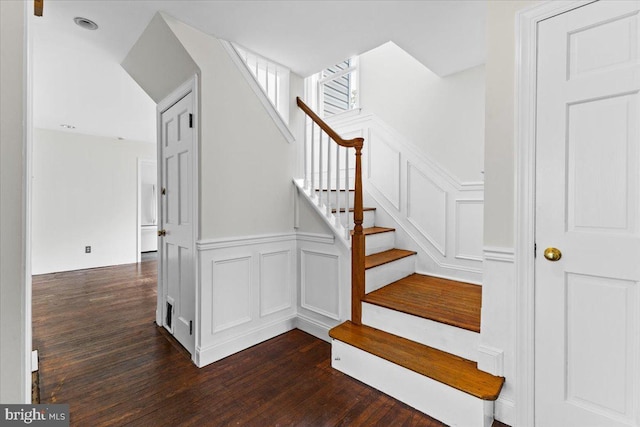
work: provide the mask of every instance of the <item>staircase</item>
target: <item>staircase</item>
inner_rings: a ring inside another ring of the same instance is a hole
[[[490,427],[493,421],[494,401],[498,398],[504,379],[478,370],[476,362],[480,328],[481,286],[418,274],[415,270],[416,252],[395,247],[395,229],[376,225],[375,208],[363,207],[357,154],[353,191],[344,187],[353,183],[346,176],[341,186],[340,173],[332,181],[331,166],[310,166],[318,170],[318,186],[313,178],[295,181],[299,190],[348,245],[347,236],[352,236],[353,245],[352,256],[352,319],[331,329],[329,334],[332,339],[332,367],[394,397],[449,425]],[[336,172],[341,168],[338,154],[334,166]],[[310,153],[324,151],[311,146]],[[358,284],[363,271],[364,283]],[[323,131],[326,123],[317,123]],[[329,153],[324,159],[332,161]],[[309,116],[316,122],[317,115]]]

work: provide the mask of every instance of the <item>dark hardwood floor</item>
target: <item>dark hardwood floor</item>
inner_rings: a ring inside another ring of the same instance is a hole
[[[34,348],[39,350],[41,403],[66,403],[70,405],[71,426],[374,426],[443,426],[439,422],[335,370],[330,367],[330,345],[299,330],[294,330],[201,369],[194,366],[183,349],[155,325],[156,283],[156,262],[152,260],[137,264],[35,276],[33,282],[33,320]]]

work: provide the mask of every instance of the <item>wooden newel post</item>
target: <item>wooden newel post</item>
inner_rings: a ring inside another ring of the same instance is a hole
[[[362,177],[361,162],[362,150],[364,141],[362,140],[355,147],[355,183],[354,206],[354,228],[352,242],[352,263],[351,267],[352,273],[352,322],[357,325],[361,325],[362,309],[361,302],[365,295],[365,238],[363,232],[363,200]]]

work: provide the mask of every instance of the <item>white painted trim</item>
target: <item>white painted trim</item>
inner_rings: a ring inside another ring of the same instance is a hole
[[[561,1],[549,1],[518,12],[516,16],[516,41],[515,124],[516,158],[515,169],[516,177],[515,260],[516,290],[516,355],[516,408],[515,425],[526,427],[535,426],[534,348],[535,344],[534,321],[535,308],[534,303],[535,279],[534,268],[535,218],[535,182],[536,94],[538,42],[538,23],[551,17],[590,3],[593,0],[563,0]]]
[[[356,110],[339,114],[326,119],[325,120],[332,128],[352,126],[371,126],[366,124],[370,122],[384,134],[386,133],[394,143],[400,145],[402,151],[407,151],[411,154],[407,156],[417,161],[416,163],[423,164],[434,171],[437,175],[445,180],[455,188],[460,191],[482,191],[484,188],[484,182],[480,181],[463,181],[422,153],[418,145],[401,134],[374,114],[360,108]]]
[[[21,370],[24,374],[24,380],[22,393],[25,405],[32,403],[32,377],[30,373],[32,369],[32,268],[31,256],[32,240],[32,196],[33,156],[33,111],[34,107],[33,96],[34,63],[33,56],[33,30],[30,23],[33,19],[30,9],[32,2],[25,2],[24,42],[25,47],[23,69],[25,73],[25,78],[23,84],[23,128],[24,132],[23,137],[23,208],[24,219],[23,230],[23,249],[22,257],[24,261],[24,284],[21,297],[23,304],[24,317],[20,322],[22,330],[20,335],[24,338],[23,346],[24,358]]]
[[[137,158],[137,188],[136,192],[137,196],[137,208],[136,225],[137,229],[136,250],[136,262],[139,263],[141,262],[141,206],[141,201],[142,167],[143,163],[152,164],[157,167],[157,163],[156,160],[147,159],[141,158]],[[156,187],[158,184],[156,181]],[[157,215],[159,217],[159,211]]]
[[[230,42],[224,40],[220,40],[222,45],[252,90],[256,95],[278,129],[288,142],[292,144],[296,140],[294,136],[290,131],[288,126],[280,115],[275,107],[269,99],[262,88],[255,79],[238,53]]]
[[[474,261],[483,262],[483,255],[477,256],[466,254],[461,254],[459,253],[461,241],[460,240],[461,233],[460,230],[460,222],[461,224],[460,215],[460,209],[461,205],[466,204],[479,204],[484,206],[484,199],[454,199],[455,210],[454,221],[455,228],[454,230],[455,234],[454,239],[454,256],[456,259],[469,260]]]
[[[461,279],[453,276],[445,275],[436,273],[428,272],[416,271],[417,274],[427,275],[432,277],[455,281],[461,281]],[[467,272],[472,273],[476,273],[476,270],[466,269],[463,267],[459,267],[451,265],[448,265],[446,268],[456,269]],[[482,281],[465,278],[463,281],[466,283],[473,284],[481,286],[483,285]]]
[[[500,397],[495,401],[494,415],[495,419],[505,424],[512,426],[516,426],[516,404],[511,400]]]
[[[490,368],[486,372],[496,376],[504,377],[504,350],[482,344],[478,345],[478,366]]]
[[[285,233],[281,234],[276,234],[260,235],[236,237],[229,237],[214,239],[204,239],[196,242],[196,247],[198,251],[204,251],[225,248],[263,244],[296,240],[298,234],[294,233]]]
[[[335,241],[335,237],[332,235],[328,235],[312,233],[298,232],[296,235],[296,239],[299,241],[318,243],[325,244],[333,244]]]
[[[513,263],[514,261],[514,248],[484,246],[483,250],[484,256],[484,260]]]
[[[225,341],[204,347],[196,346],[194,357],[194,361],[197,367],[202,367],[217,361],[264,341],[291,330],[295,328],[296,314],[255,328]]]
[[[339,296],[339,287],[338,290],[338,303],[337,312],[333,313],[318,307],[313,306],[305,303],[306,291],[306,284],[304,278],[304,274],[301,275],[299,284],[300,290],[300,307],[333,320],[341,320],[340,317],[342,306],[341,298]],[[302,249],[298,252],[299,256],[298,263],[302,271],[305,265],[305,255],[310,254],[321,257],[334,259],[336,261],[338,281],[341,276],[340,256],[336,254],[317,251],[319,250],[306,249]]]
[[[200,317],[199,306],[200,296],[199,292],[200,274],[199,259],[197,255],[196,246],[200,233],[199,208],[200,194],[199,189],[200,185],[199,160],[200,126],[199,107],[200,103],[199,90],[199,78],[196,74],[173,91],[157,105],[156,112],[157,140],[157,183],[162,183],[163,164],[162,155],[162,114],[172,106],[190,93],[192,94],[193,133],[193,152],[191,157],[192,177],[192,187],[191,191],[193,231],[192,239],[193,245],[193,270],[195,285],[195,299],[196,303],[194,317],[194,327],[195,347],[197,347],[200,338]],[[164,244],[158,244],[157,291],[156,322],[160,327],[164,326],[167,289],[164,283],[162,273]],[[157,204],[157,222],[159,227],[164,223],[161,199],[159,196]],[[196,355],[195,351],[191,359],[195,362]]]
[[[31,372],[35,372],[38,371],[39,367],[39,356],[37,348],[36,350],[32,350],[31,355]]]
[[[333,327],[322,322],[300,313],[298,313],[294,324],[296,328],[325,341],[330,343],[331,339],[328,334],[330,329]]]

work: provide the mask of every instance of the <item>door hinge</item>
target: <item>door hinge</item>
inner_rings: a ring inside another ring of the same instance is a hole
[[[537,243],[534,243],[534,258],[538,257],[537,256]]]
[[[191,112],[189,115],[189,128],[193,128],[193,115]]]
[[[193,333],[193,321],[189,321],[189,334],[192,335]]]

